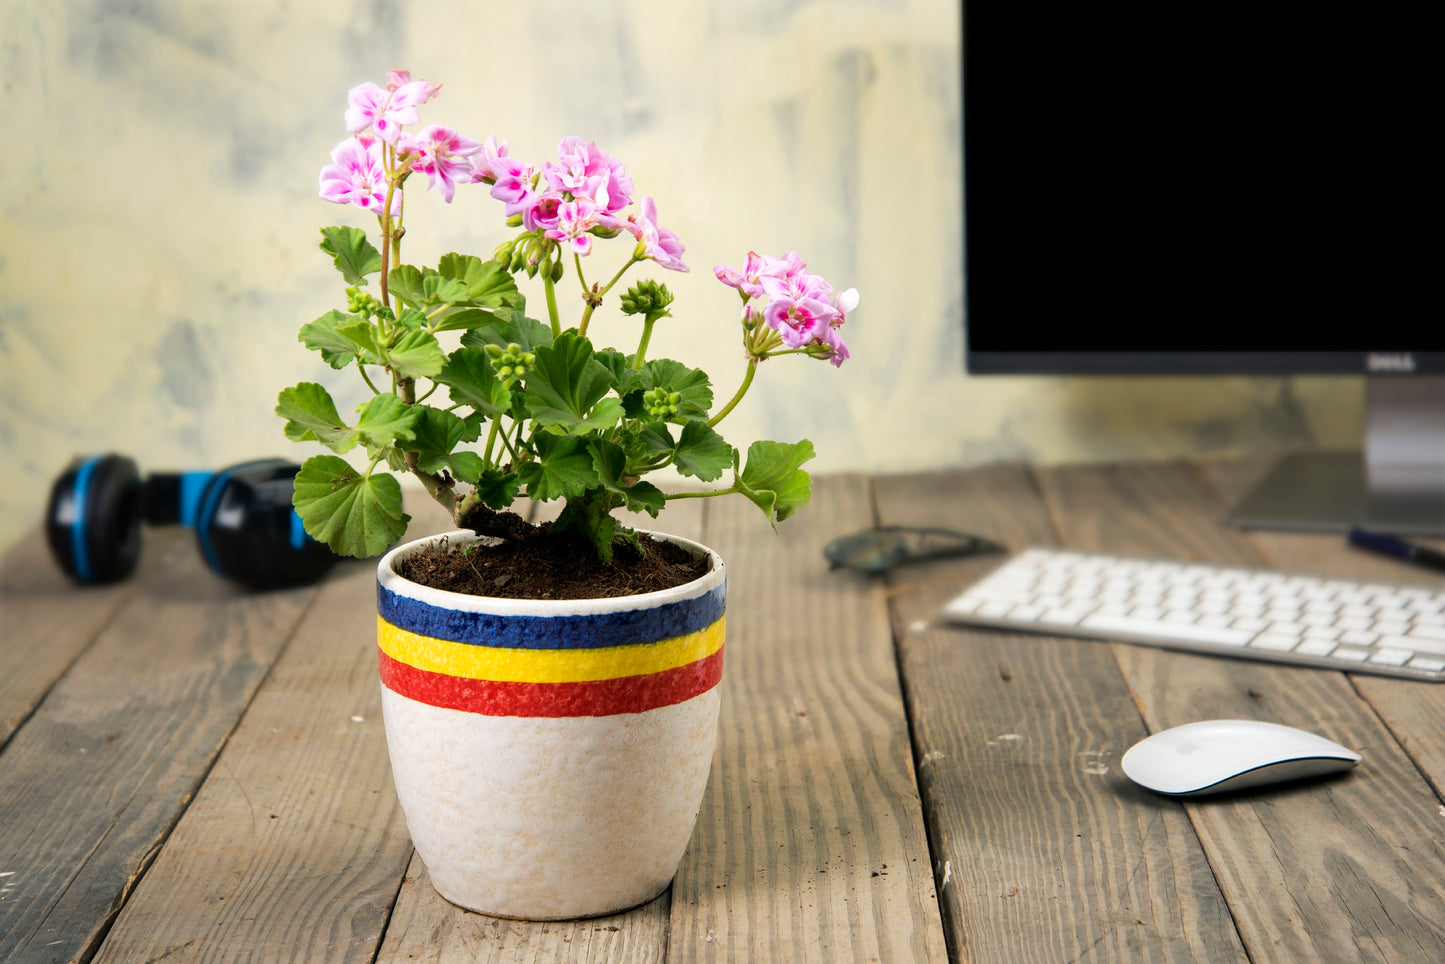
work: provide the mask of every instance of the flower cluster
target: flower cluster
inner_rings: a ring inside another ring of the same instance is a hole
[[[671,500],[741,494],[759,506],[774,525],[808,502],[811,442],[754,441],[744,454],[723,439],[716,428],[742,401],[762,360],[791,353],[842,364],[849,354],[838,332],[859,298],[852,288],[838,293],[794,252],[781,259],[749,254],[743,270],[715,267],[715,276],[741,293],[745,371],[736,393],[716,410],[709,374],[674,360],[647,356],[653,327],[673,315],[673,294],[655,279],[637,279],[618,299],[623,336],[636,347],[594,346],[588,331],[596,311],[631,267],[649,262],[670,271],[688,272],[678,235],[659,224],[655,200],[640,193],[621,162],[580,136],[562,137],[555,159],[536,166],[515,159],[493,133],[478,141],[440,123],[418,128],[421,110],[441,87],[393,70],[385,87],[366,82],[350,90],[344,120],[350,136],[335,147],[318,180],[322,199],[361,209],[377,219],[379,245],[354,226],[323,227],[321,245],[346,283],[344,305],[302,326],[299,339],[334,369],[354,366],[372,394],[353,421],[342,416],[324,385],[307,381],[281,391],[276,409],[291,440],[318,442],[336,454],[312,456],[296,475],[294,505],[308,533],[346,555],[374,555],[406,529],[399,485],[388,470],[411,472],[462,528],[511,533],[492,518],[519,497],[567,502],[547,535],[584,537],[602,563],[611,559],[614,538],[642,547],[635,534],[610,516],[618,508],[655,515]],[[403,264],[404,189],[415,174],[450,203],[460,185],[486,184],[518,234],[498,245],[489,259],[449,252],[434,266]],[[668,467],[706,484],[732,471],[732,486],[666,494],[643,476]],[[619,236],[626,242],[622,263],[606,282],[588,281],[584,261]],[[558,284],[570,270],[576,277],[582,308],[576,325],[564,326]],[[546,314],[530,317],[517,275],[541,280]],[[370,463],[360,472],[339,456],[363,449]]]
[[[829,359],[836,368],[849,358],[849,352],[839,333],[848,313],[860,303],[856,288],[837,293],[823,277],[808,272],[800,256],[795,251],[780,259],[750,252],[742,271],[723,265],[715,266],[714,273],[720,281],[740,291],[744,300],[743,319],[749,355],[765,357],[781,344],[789,349]]]
[[[338,144],[320,175],[320,197],[379,214],[391,195],[390,216],[399,216],[400,194],[390,189],[411,173],[423,174],[450,204],[460,183],[490,184],[492,197],[504,202],[507,216],[518,218],[525,230],[566,246],[581,257],[591,254],[593,237],[612,238],[625,231],[633,235],[643,256],[672,271],[689,271],[681,256],[685,248],[674,232],[658,225],[656,205],[651,197],[640,198],[639,211],[625,212],[634,200],[634,185],[623,164],[591,143],[573,135],[561,139],[557,158],[538,169],[508,155],[509,141],[497,142],[495,133],[480,142],[444,125],[431,124],[412,134],[405,129],[420,120],[418,107],[434,98],[441,86],[411,79],[409,71],[391,71],[386,89],[368,81],[351,89],[344,121],[352,136]]]

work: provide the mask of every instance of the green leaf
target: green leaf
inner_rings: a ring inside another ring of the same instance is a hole
[[[341,419],[329,394],[323,386],[312,382],[303,382],[279,392],[276,414],[287,420],[284,429],[286,437],[294,441],[317,441],[338,453],[346,452],[357,444],[358,434]]]
[[[382,263],[381,255],[367,239],[365,232],[358,228],[346,226],[332,226],[320,229],[324,237],[319,247],[331,256],[336,266],[348,284],[366,285],[366,275],[380,271]]]
[[[406,331],[397,342],[386,351],[387,362],[396,374],[404,378],[431,377],[440,373],[446,362],[446,357],[434,335],[426,330]]]
[[[397,323],[408,330],[417,330],[427,327],[428,319],[424,312],[417,308],[404,307],[396,317]]]
[[[625,484],[623,476],[626,464],[626,456],[622,447],[614,442],[593,438],[589,443],[598,477],[603,487],[623,497],[626,508],[632,511],[646,511],[655,518],[665,505],[665,496],[655,485],[644,481],[637,481],[630,485]]]
[[[658,359],[643,363],[644,388],[680,393],[681,397],[676,415],[669,417],[671,421],[682,423],[691,418],[706,418],[713,402],[713,395],[709,379],[706,373],[670,359]]]
[[[471,347],[483,347],[493,345],[504,348],[510,344],[517,343],[524,351],[535,352],[537,348],[551,344],[553,337],[550,326],[525,316],[520,310],[513,310],[501,324],[467,330],[461,337],[461,345]]]
[[[380,350],[376,341],[376,327],[368,320],[362,319],[358,320],[353,317],[348,323],[336,325],[336,334],[352,343],[356,353],[369,363],[382,364]]]
[[[574,436],[560,436],[539,432],[535,442],[539,455],[538,459],[523,464],[519,470],[519,479],[527,488],[527,497],[541,501],[580,496],[586,489],[596,487],[599,483],[592,454],[588,448],[586,439]]]
[[[424,472],[437,473],[446,470],[455,478],[465,482],[476,482],[480,477],[486,465],[477,453],[467,451],[458,453],[453,451],[468,434],[468,423],[451,412],[424,405],[411,406],[419,417],[416,422],[414,442],[407,447],[417,452],[419,468]]]
[[[409,265],[399,265],[391,270],[387,277],[389,294],[398,298],[406,305],[419,309],[424,307],[428,300],[425,288],[426,271],[431,269],[422,269]]]
[[[438,273],[442,279],[460,282],[460,286],[448,286],[438,293],[441,300],[453,304],[466,304],[481,307],[520,309],[524,302],[512,276],[493,260],[483,261],[476,256],[450,253],[441,258],[438,264]]]
[[[338,369],[344,368],[359,357],[363,362],[375,364],[377,360],[374,355],[364,350],[354,339],[342,334],[339,329],[343,326],[349,326],[358,323],[352,315],[334,309],[300,328],[298,338],[306,347],[320,352],[324,361],[332,367]]]
[[[718,433],[698,417],[687,421],[680,434],[674,454],[674,464],[680,473],[698,478],[703,481],[712,481],[720,477],[736,457],[733,448]]]
[[[511,393],[498,377],[485,349],[477,347],[462,347],[451,353],[439,376],[440,381],[448,387],[451,400],[455,403],[468,405],[477,411],[493,417],[508,413],[512,404]]]
[[[768,441],[756,441],[749,447],[746,465],[740,475],[736,475],[736,484],[740,491],[763,510],[776,531],[776,522],[785,520],[810,499],[810,477],[799,467],[815,455],[812,443],[806,439],[793,444]],[[733,467],[736,473],[736,455]]]
[[[605,398],[612,385],[612,378],[606,367],[594,358],[591,344],[584,338],[567,331],[550,345],[536,350],[537,367],[527,378],[526,403],[535,422],[542,427],[575,434],[603,430],[614,425],[623,413],[621,399]]]
[[[625,396],[632,392],[652,386],[645,384],[643,373],[630,367],[631,357],[611,347],[597,350],[595,356],[609,371],[613,379],[614,389],[619,396]]]
[[[309,458],[294,478],[293,504],[307,533],[340,554],[361,557],[378,555],[403,535],[410,517],[403,512],[401,488],[395,477],[386,473],[359,474],[344,460],[332,454]]]
[[[516,472],[508,472],[498,467],[489,467],[484,470],[476,483],[476,490],[479,498],[490,508],[499,511],[511,505],[517,496],[520,486],[520,479]]]
[[[360,415],[355,431],[357,435],[364,438],[368,445],[378,449],[393,441],[400,440],[404,441],[414,439],[414,430],[419,414],[418,410],[391,393],[381,393],[358,407]]]
[[[475,307],[462,308],[442,311],[435,315],[432,321],[433,331],[455,330],[466,330],[479,327],[504,324],[508,316],[490,309]]]

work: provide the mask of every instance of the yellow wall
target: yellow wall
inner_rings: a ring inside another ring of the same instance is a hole
[[[362,214],[317,200],[317,172],[341,137],[346,89],[398,66],[445,86],[423,116],[480,138],[494,130],[518,156],[541,163],[565,133],[586,136],[620,159],[687,246],[688,276],[659,272],[676,294],[675,316],[655,335],[652,352],[709,368],[723,398],[742,375],[734,295],[712,279],[711,265],[797,248],[815,271],[863,296],[846,332],[855,359],[841,369],[793,358],[767,362],[751,395],[722,427],[739,448],[758,438],[813,438],[819,469],[903,469],[1018,458],[1052,462],[1271,452],[1312,444],[1351,446],[1359,433],[1361,387],[1350,379],[968,379],[962,369],[958,9],[952,0],[479,3],[291,0],[0,0],[1,143],[0,168],[0,448],[10,481],[0,488],[0,542],[37,522],[51,479],[75,453],[132,453],[144,469],[210,467],[272,453],[301,459],[311,451],[285,442],[272,410],[278,389],[307,378],[326,382],[346,412],[364,391],[349,372],[333,373],[295,342],[296,328],[339,303],[341,284],[316,244],[322,224],[370,226]],[[498,205],[481,188],[462,189],[454,206],[414,187],[408,205],[407,260],[425,261],[453,249],[485,254],[506,237]],[[631,346],[632,322],[604,308],[592,332]]]

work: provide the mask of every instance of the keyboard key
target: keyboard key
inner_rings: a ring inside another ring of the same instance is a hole
[[[1445,625],[1417,620],[1413,626],[1408,632],[1409,637],[1445,641]]]
[[[1067,627],[1077,625],[1084,615],[1081,611],[1061,608],[1052,608],[1039,617],[1038,622],[1044,625]]]
[[[1370,658],[1370,662],[1396,666],[1404,665],[1413,655],[1411,651],[1392,648],[1383,648],[1377,650]]]
[[[1372,654],[1371,650],[1353,648],[1349,647],[1341,646],[1332,654],[1333,658],[1355,662],[1363,662],[1369,659]]]
[[[1335,650],[1335,644],[1332,640],[1308,638],[1293,651],[1300,655],[1320,657],[1327,657]]]
[[[1193,642],[1237,647],[1247,645],[1254,633],[1232,629],[1221,629],[1196,625],[1184,625],[1127,617],[1116,617],[1092,614],[1081,621],[1083,627],[1101,632],[1124,635],[1155,636],[1186,642]]]
[[[1416,651],[1439,655],[1445,655],[1445,642],[1429,638],[1421,638],[1414,633],[1410,633],[1403,636],[1394,636],[1382,638],[1379,645],[1406,648]]]
[[[1437,672],[1445,671],[1445,660],[1439,659],[1440,658],[1416,656],[1408,665],[1412,668],[1425,670],[1431,672]]]
[[[1249,645],[1254,648],[1284,652],[1293,651],[1301,642],[1300,637],[1293,635],[1280,635],[1267,632],[1256,637]]]

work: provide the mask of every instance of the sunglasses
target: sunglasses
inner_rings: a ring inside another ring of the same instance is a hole
[[[905,564],[931,559],[1007,552],[1004,546],[982,537],[950,530],[926,527],[886,526],[862,531],[836,539],[823,549],[831,568],[849,568],[869,574],[885,573]]]

